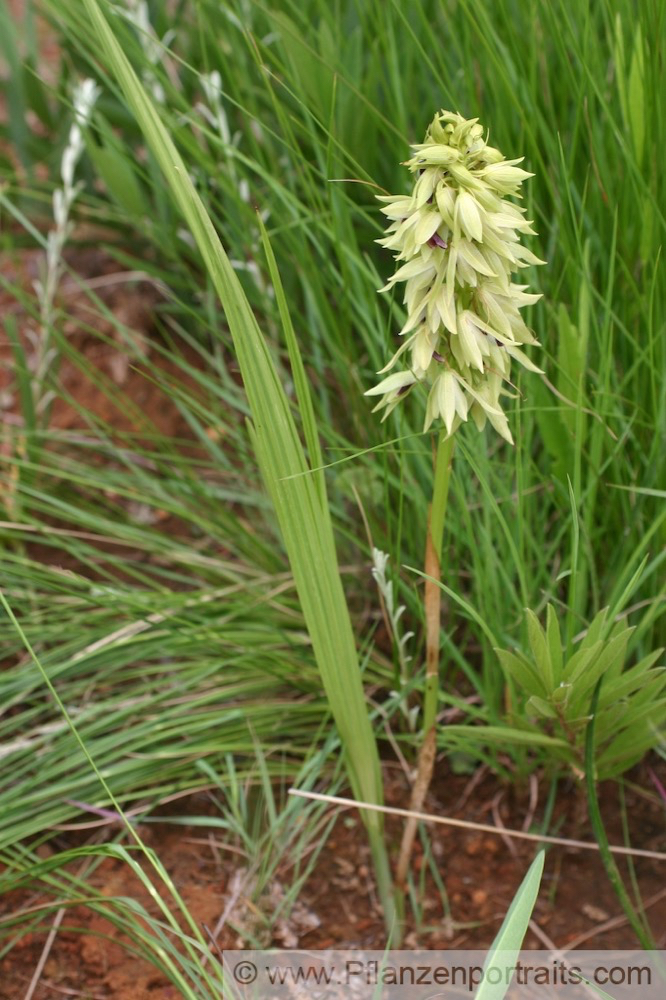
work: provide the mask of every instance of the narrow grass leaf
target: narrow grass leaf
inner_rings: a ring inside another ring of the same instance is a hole
[[[496,966],[512,968],[521,949],[538,894],[545,861],[545,850],[538,851],[514,898],[484,963],[484,971]],[[498,984],[484,979],[476,993],[475,1000],[503,1000],[511,984],[504,976]]]
[[[325,691],[346,751],[351,783],[356,797],[375,803],[382,802],[379,758],[367,710],[352,629],[338,567],[328,505],[322,504],[316,478],[302,474],[310,471],[285,394],[266,343],[245,294],[182,159],[160,117],[106,21],[97,0],[83,1],[104,53],[160,167],[195,240],[226,315],[248,397],[252,416],[252,434],[263,475],[273,500]],[[377,814],[368,813],[367,820],[385,909],[389,908],[388,865],[381,838],[382,823]]]

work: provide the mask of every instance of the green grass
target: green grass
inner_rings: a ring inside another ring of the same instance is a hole
[[[442,578],[445,587],[443,658],[446,666],[438,707],[464,706],[466,725],[457,727],[456,747],[500,773],[524,775],[547,760],[547,744],[517,745],[508,764],[503,731],[506,681],[494,647],[528,649],[524,607],[542,617],[553,604],[565,644],[581,633],[606,604],[637,627],[628,642],[631,666],[665,642],[666,285],[662,279],[666,202],[659,154],[666,138],[659,98],[664,89],[664,13],[658,2],[179,3],[177,19],[163,0],[150,4],[151,21],[159,38],[171,31],[163,61],[150,65],[141,37],[120,17],[109,18],[122,50],[151,95],[162,89],[157,118],[108,46],[103,56],[86,0],[41,0],[61,50],[54,72],[42,72],[31,6],[21,26],[3,32],[0,53],[13,73],[7,87],[7,124],[0,127],[2,249],[10,254],[44,245],[70,120],[72,82],[92,74],[102,88],[78,174],[84,182],[69,247],[98,247],[117,262],[117,271],[139,270],[160,286],[149,364],[144,364],[135,336],[83,282],[90,337],[101,323],[180,410],[188,440],[162,436],[121,388],[93,371],[64,330],[66,298],[50,332],[60,365],[74,363],[136,418],[137,433],[122,433],[70,399],[54,364],[49,388],[80,411],[81,432],[42,426],[32,406],[25,343],[13,331],[39,325],[39,307],[30,288],[1,280],[17,307],[6,330],[14,344],[14,392],[25,424],[5,423],[2,458],[3,591],[42,669],[7,616],[0,621],[7,668],[0,674],[3,858],[30,852],[52,826],[77,815],[72,801],[142,807],[147,816],[165,796],[255,772],[257,742],[269,775],[294,780],[313,758],[324,778],[333,777],[336,752],[319,753],[335,731],[348,748],[345,680],[362,678],[376,738],[385,738],[379,711],[410,755],[416,740],[406,721],[399,655],[373,643],[381,601],[371,588],[371,543],[388,553],[416,689],[422,685],[422,568],[427,503],[432,492],[432,440],[420,434],[425,401],[413,395],[383,426],[372,415],[364,393],[396,343],[403,307],[375,293],[390,272],[392,262],[374,244],[383,224],[373,194],[407,189],[407,143],[417,141],[441,106],[478,117],[507,156],[523,156],[534,176],[525,187],[538,235],[530,246],[548,265],[528,273],[531,286],[545,294],[528,318],[541,343],[545,378],[518,374],[515,399],[508,407],[515,449],[464,426],[459,439],[449,498]],[[372,755],[372,732],[351,752],[351,780],[359,794],[380,794],[374,764],[354,771],[354,756]],[[203,112],[202,73],[220,72],[222,116]],[[77,749],[70,729],[44,685],[48,676],[107,786]],[[172,156],[162,142],[161,121],[175,144]],[[154,364],[159,357],[181,374],[167,376]]]

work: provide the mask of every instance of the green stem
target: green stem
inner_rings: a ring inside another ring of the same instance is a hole
[[[437,577],[438,583],[440,578],[439,568],[441,563],[442,548],[454,449],[454,438],[444,430],[440,432],[435,462],[433,493],[430,515],[430,541],[438,570]],[[426,677],[424,700],[423,730],[425,736],[434,724],[436,719],[439,687],[439,671],[428,673]]]
[[[587,727],[585,749],[585,772],[589,815],[594,835],[598,845],[602,862],[612,887],[641,946],[646,950],[656,950],[656,945],[649,931],[642,923],[631,901],[623,883],[621,875],[610,848],[599,805],[596,789],[594,759],[594,740],[595,718],[603,678],[600,678],[595,688],[590,711],[590,720]]]
[[[453,451],[453,439],[440,432],[435,462],[433,498],[429,513],[425,557],[425,578],[424,601],[426,640],[426,669],[423,711],[423,736],[418,755],[417,771],[411,793],[410,808],[413,813],[421,812],[431,783],[436,755],[436,722],[440,676],[441,590],[439,586],[441,574],[441,556]],[[398,915],[404,917],[404,894],[413,845],[417,830],[417,821],[412,815],[407,821],[403,833],[396,869],[396,898]]]
[[[401,942],[401,930],[402,920],[397,911],[397,901],[383,828],[378,826],[368,826],[367,830],[378,894],[383,912],[385,926],[387,934],[387,939],[391,947],[399,947]]]

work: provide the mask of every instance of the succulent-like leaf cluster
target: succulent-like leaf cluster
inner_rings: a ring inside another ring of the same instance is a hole
[[[405,163],[416,178],[411,195],[380,197],[383,212],[391,221],[387,236],[377,242],[395,252],[395,260],[402,263],[382,291],[390,289],[398,282],[406,282],[404,297],[408,318],[400,333],[407,339],[379,375],[387,372],[409,351],[409,367],[393,372],[365,394],[383,396],[376,408],[388,415],[418,382],[430,384],[424,429],[441,416],[449,435],[470,415],[481,430],[487,421],[508,441],[513,441],[499,397],[509,380],[512,357],[534,372],[539,370],[522,351],[522,345],[537,343],[518,311],[542,296],[525,292],[526,286],[511,282],[512,273],[531,264],[544,263],[520,243],[520,234],[534,234],[523,208],[505,198],[519,196],[519,186],[530,174],[516,165],[522,160],[506,161],[500,151],[486,144],[478,119],[466,120],[456,113],[442,111],[432,120],[423,143],[413,146],[414,155]]]
[[[609,626],[607,608],[597,615],[574,652],[567,656],[563,649],[556,614],[549,605],[545,631],[532,611],[528,611],[528,633],[531,656],[517,651],[497,650],[503,669],[525,701],[516,707],[515,723],[520,730],[548,734],[554,738],[548,747],[551,757],[568,764],[579,777],[583,769],[585,737],[594,690],[599,678],[603,678],[595,719],[595,765],[598,779],[617,776],[639,761],[650,748],[658,745],[666,718],[666,669],[654,667],[664,650],[659,649],[643,658],[631,668],[625,669],[628,643],[633,630],[622,622]],[[511,740],[511,730],[506,730],[505,740]]]

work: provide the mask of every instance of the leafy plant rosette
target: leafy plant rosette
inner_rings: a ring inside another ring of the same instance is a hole
[[[666,669],[655,666],[664,650],[658,649],[642,658],[632,667],[625,669],[629,641],[634,629],[620,621],[609,627],[607,608],[599,612],[573,651],[563,649],[557,617],[553,607],[548,605],[545,630],[532,611],[526,612],[530,653],[501,649],[497,651],[502,666],[516,693],[511,722],[521,732],[534,734],[536,744],[544,734],[549,737],[548,749],[551,760],[568,765],[578,778],[584,775],[586,730],[590,719],[590,708],[597,683],[602,679],[595,716],[594,743],[595,777],[599,780],[618,776],[640,760],[659,740],[659,734],[666,720]],[[504,742],[512,739],[508,729],[503,736]]]

